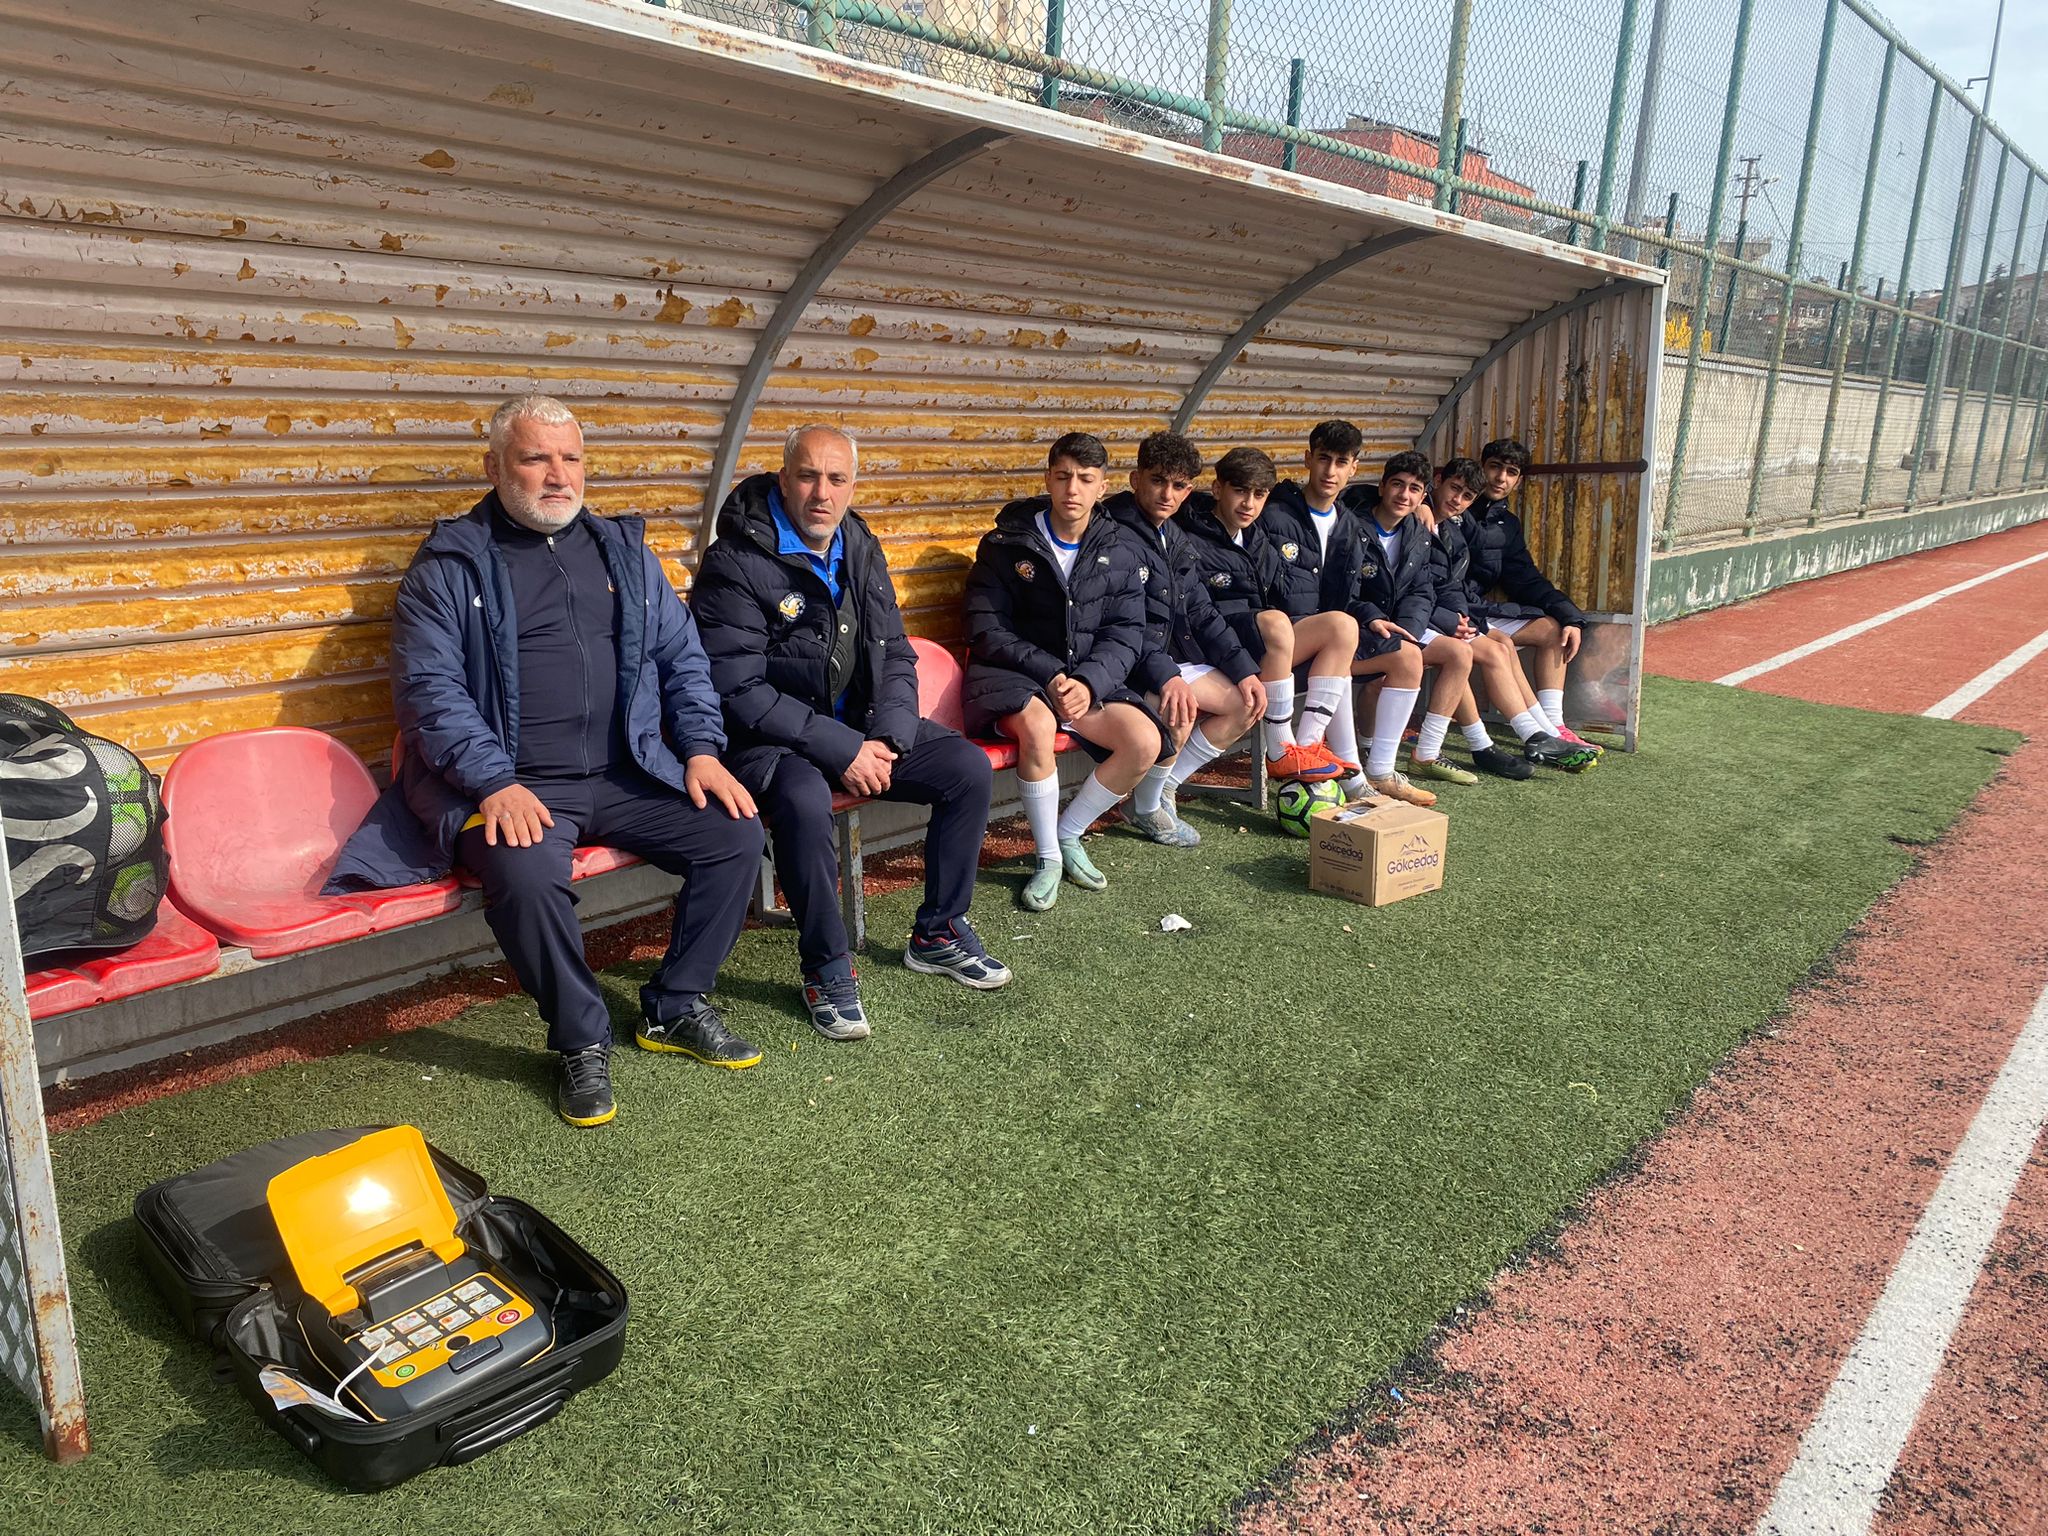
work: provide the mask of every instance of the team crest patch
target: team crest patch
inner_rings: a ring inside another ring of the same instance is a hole
[[[792,592],[785,595],[778,604],[778,611],[786,620],[794,620],[800,616],[805,608],[805,599],[799,594]]]
[[[1150,574],[1149,567],[1141,564],[1138,569],[1138,573],[1141,583],[1148,583]]]
[[[1375,563],[1371,561],[1366,561],[1362,568],[1362,575],[1367,578],[1371,578],[1377,575],[1377,567]]]
[[[1014,565],[1015,572],[1021,580],[1028,582],[1035,580],[1036,571],[1035,564],[1029,560],[1020,560]]]
[[[1216,588],[1226,588],[1232,585],[1231,573],[1226,572],[1219,572],[1209,576],[1209,584]]]
[[[1294,541],[1287,541],[1280,544],[1279,548],[1283,558],[1291,562],[1295,561],[1299,553],[1299,547]]]

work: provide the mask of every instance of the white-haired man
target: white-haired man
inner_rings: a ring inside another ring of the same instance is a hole
[[[838,901],[831,804],[835,790],[931,807],[924,848],[926,892],[903,956],[906,966],[987,991],[1010,981],[1010,971],[989,956],[967,918],[990,805],[991,771],[984,751],[920,714],[916,668],[881,545],[852,507],[858,452],[850,436],[830,426],[803,426],[788,434],[780,474],[755,474],[733,488],[690,595],[732,738],[734,771],[759,799],[773,842],[777,872],[797,923],[804,998],[813,1026],[830,1040],[860,1039],[870,1034]]]
[[[489,924],[562,1057],[556,1107],[571,1125],[601,1125],[615,1114],[610,1074],[611,1016],[586,959],[570,886],[571,855],[579,842],[618,846],[685,878],[666,955],[641,993],[640,1045],[735,1069],[754,1065],[762,1053],[729,1033],[707,995],[741,928],[764,840],[751,797],[718,760],[726,741],[706,659],[690,614],[668,583],[636,517],[602,518],[584,507],[583,435],[569,409],[544,395],[510,400],[492,416],[484,470],[494,489],[464,516],[436,524],[399,587],[392,637],[393,694],[405,751],[397,782],[345,850],[329,888],[397,885],[436,876],[458,862],[481,878]]]

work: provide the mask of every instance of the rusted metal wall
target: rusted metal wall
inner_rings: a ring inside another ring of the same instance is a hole
[[[741,472],[770,465],[790,424],[840,421],[863,440],[862,504],[886,541],[914,630],[952,637],[965,560],[996,506],[1036,487],[1045,441],[1069,427],[1098,431],[1120,457],[1171,413],[1220,342],[1270,294],[1338,250],[1408,224],[1441,233],[1318,293],[1274,325],[1223,380],[1194,425],[1206,448],[1253,441],[1296,463],[1308,424],[1327,414],[1359,419],[1375,450],[1403,445],[1470,362],[1529,312],[1625,268],[1527,238],[706,25],[619,0],[367,0],[345,7],[126,5],[114,0],[0,1],[0,627],[0,687],[51,699],[161,765],[185,743],[224,729],[287,721],[331,729],[374,757],[391,733],[384,661],[394,585],[424,529],[479,495],[483,421],[504,393],[537,387],[571,398],[587,428],[595,507],[643,514],[676,582],[687,583],[708,461],[737,377],[784,287],[844,216],[900,168],[973,126],[1013,134],[906,202],[855,249],[800,318],[752,419]]]
[[[1644,480],[1649,471],[1644,425],[1653,372],[1661,363],[1661,347],[1646,339],[1655,336],[1655,289],[1624,285],[1610,297],[1546,325],[1487,366],[1425,449],[1438,462],[1457,453],[1475,457],[1484,442],[1503,435],[1519,438],[1530,448],[1535,465],[1516,501],[1532,554],[1548,575],[1587,611],[1632,613],[1638,587]]]

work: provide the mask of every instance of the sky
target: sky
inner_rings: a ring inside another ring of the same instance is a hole
[[[2048,100],[2036,83],[2048,61],[2048,7],[2039,0],[2006,0],[1998,80],[1994,83],[1990,115],[2034,160],[2048,166]],[[1912,45],[1960,83],[1984,72],[1988,64],[1998,0],[1890,0],[1879,8]]]

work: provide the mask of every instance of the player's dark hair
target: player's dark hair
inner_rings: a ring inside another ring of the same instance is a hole
[[[1066,459],[1082,468],[1104,469],[1108,464],[1107,450],[1098,438],[1085,432],[1070,432],[1059,437],[1050,447],[1047,458],[1048,469],[1062,459]]]
[[[1359,428],[1346,420],[1334,419],[1319,423],[1311,432],[1308,444],[1310,452],[1326,452],[1339,457],[1357,457],[1363,444],[1363,435]]]
[[[1382,471],[1382,483],[1396,474],[1404,474],[1415,478],[1427,487],[1431,477],[1431,465],[1425,455],[1415,451],[1404,451],[1389,457]]]
[[[1520,441],[1513,438],[1501,438],[1485,443],[1480,452],[1481,461],[1495,460],[1526,472],[1531,461],[1530,450]]]
[[[1476,496],[1483,490],[1483,472],[1478,462],[1468,457],[1453,457],[1437,468],[1436,477],[1439,483],[1454,479],[1459,481]]]
[[[1167,476],[1192,480],[1201,474],[1202,464],[1200,453],[1185,435],[1169,431],[1158,431],[1149,435],[1139,443],[1136,461],[1137,467]]]
[[[1216,481],[1239,490],[1254,493],[1271,491],[1278,479],[1276,468],[1271,458],[1263,451],[1250,447],[1237,447],[1224,454],[1214,467]]]

